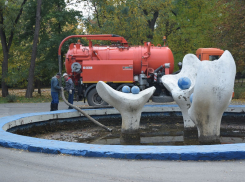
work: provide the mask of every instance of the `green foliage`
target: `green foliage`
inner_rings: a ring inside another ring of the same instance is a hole
[[[141,45],[146,41],[151,41],[154,45],[163,44],[162,37],[167,35],[167,43],[173,53],[176,63],[183,60],[184,55],[188,53],[195,53],[198,48],[205,47],[217,47],[226,50],[230,50],[235,59],[237,66],[237,71],[243,72],[245,65],[244,59],[245,55],[245,33],[244,29],[245,25],[245,2],[240,0],[229,1],[227,0],[212,0],[208,1],[204,0],[83,0],[89,2],[87,9],[92,9],[93,14],[83,18],[80,11],[67,10],[67,5],[65,0],[45,0],[42,2],[41,19],[41,27],[39,36],[38,51],[36,62],[35,79],[40,80],[48,86],[50,83],[50,79],[58,70],[58,61],[57,57],[58,47],[61,41],[67,36],[74,34],[106,34],[115,34],[123,36],[132,45]],[[3,13],[6,22],[3,26],[7,36],[11,35],[11,30],[15,31],[13,43],[9,53],[9,69],[6,81],[10,87],[17,87],[22,88],[26,87],[31,55],[36,13],[36,0],[28,0],[24,7],[20,23],[14,24],[14,20],[23,0],[8,1],[0,0],[0,6],[5,7]],[[70,42],[77,42],[77,39],[71,39],[63,45],[62,52],[62,57],[67,52]],[[0,45],[0,65],[2,64],[3,56],[3,51]],[[87,45],[87,41],[81,39],[82,44]],[[7,6],[4,2],[8,2]],[[104,43],[99,41],[97,43]],[[175,69],[177,70],[177,63]]]
[[[65,37],[76,33],[78,22],[77,18],[82,18],[81,12],[72,10],[68,11],[66,8],[65,0],[50,0],[48,1],[42,1],[41,18],[41,27],[39,35],[38,52],[36,61],[35,74],[35,80],[39,80],[46,85],[50,85],[50,79],[54,74],[58,72],[58,47],[60,43]],[[18,25],[18,31],[14,39],[13,47],[10,52],[9,65],[9,70],[7,78],[7,82],[10,87],[15,87],[22,88],[26,87],[30,63],[32,49],[33,37],[35,28],[36,8],[37,4],[35,0],[29,0],[27,4],[24,7],[23,11],[23,15],[20,20],[20,25]],[[64,44],[62,51],[62,55],[67,51],[69,42]],[[2,51],[0,46],[0,52]],[[2,55],[1,53],[0,59]]]
[[[238,72],[242,72],[244,70],[245,66],[245,58],[244,60],[245,54],[245,19],[245,1],[237,0],[232,1],[224,0],[219,0],[214,9],[218,9],[219,17],[213,21],[216,26],[214,28],[214,36],[212,37],[219,47],[225,50],[229,50],[232,54],[236,62]]]
[[[0,47],[0,73],[2,73],[2,65],[3,57],[3,53],[2,44]],[[0,74],[0,79],[2,79],[1,76],[2,78],[2,74]]]
[[[1,73],[2,71],[1,78],[1,83],[4,85],[1,85],[3,90],[3,96],[7,96],[8,94],[8,87],[7,85],[12,81],[8,76],[8,68],[9,60],[14,57],[13,56],[12,52],[13,48],[12,46],[15,38],[18,33],[20,32],[21,28],[21,23],[20,18],[22,14],[22,10],[26,2],[26,0],[22,0],[8,1],[0,0],[0,25],[1,33],[0,31],[1,37],[1,46],[2,46],[0,50],[1,56],[0,55]],[[3,56],[5,59],[5,64],[3,64]]]
[[[203,47],[211,47],[215,46],[210,37],[210,33],[213,29],[212,20],[218,16],[216,12],[211,10],[213,9],[213,5],[216,1],[215,0],[211,1],[199,0],[183,0],[185,1],[176,0],[172,5],[171,11],[166,13],[164,18],[159,20],[159,26],[155,32],[156,34],[155,36],[164,34],[165,31],[167,36],[169,46],[173,52],[175,59],[176,63],[183,60],[184,55],[191,53],[195,54],[197,49]],[[158,40],[160,38],[155,38]]]
[[[141,44],[145,41],[152,41],[153,32],[151,28],[154,30],[154,22],[158,17],[158,12],[163,9],[164,9],[170,4],[171,0],[158,1],[134,0],[112,0],[104,1],[88,0],[92,5],[95,10],[93,16],[88,18],[84,19],[86,28],[89,34],[115,34],[120,35],[126,38],[128,42],[134,45]]]
[[[162,37],[166,34],[168,41],[168,45],[173,52],[176,62],[182,61],[185,54],[190,53],[195,53],[198,48],[203,47],[213,47],[215,46],[210,33],[214,29],[213,20],[218,17],[218,11],[213,11],[215,4],[218,0],[213,0],[209,1],[203,0],[172,0],[174,1],[167,0],[163,1],[157,0],[158,1],[152,0],[148,1],[144,0],[111,0],[105,1],[89,0],[95,10],[93,16],[85,19],[85,23],[88,33],[95,34],[100,34],[98,33],[106,34],[111,33],[121,35],[132,44],[139,45],[146,41],[150,41],[156,45],[159,44],[163,44]]]
[[[29,61],[27,61],[31,59],[31,46],[25,46],[19,45],[18,43],[12,45],[12,50],[10,54],[11,55],[9,59],[9,69],[7,79],[8,86],[12,88],[16,87],[21,88],[25,88],[27,85],[28,70],[29,66]]]
[[[15,32],[19,32],[19,27],[20,29],[21,24],[17,22],[15,22],[16,18],[17,17],[22,4],[23,0],[16,0],[12,1],[0,0],[0,7],[1,13],[3,16],[4,21],[2,25],[1,25],[4,31],[7,38],[10,37],[11,33],[11,31]]]
[[[57,57],[58,53],[58,47],[63,38],[69,35],[73,34],[76,29],[77,23],[76,17],[81,17],[80,12],[71,10],[72,11],[66,11],[66,5],[64,0],[52,0],[48,1],[44,1],[41,12],[41,17],[42,17],[40,33],[39,37],[40,41],[38,47],[38,58],[36,62],[36,67],[35,71],[36,79],[43,81],[49,81],[51,76],[55,74],[58,70],[58,61]],[[34,28],[30,28],[35,24],[35,14],[33,14],[32,21],[27,22],[26,26],[26,30],[24,34],[22,34],[23,37],[27,37],[32,41],[33,37]],[[26,12],[32,12],[36,5],[35,0],[26,7]],[[63,46],[63,50],[67,51],[68,47],[68,43]],[[25,16],[26,22],[31,17]],[[32,30],[29,33],[28,30]]]

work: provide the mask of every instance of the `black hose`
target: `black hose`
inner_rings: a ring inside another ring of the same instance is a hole
[[[65,88],[61,87],[61,92],[62,98],[67,105],[75,109],[81,113],[90,120],[97,125],[105,129],[106,129],[106,130],[111,132],[113,130],[100,123],[93,118],[89,115],[83,111],[78,107],[71,104],[67,101],[64,95],[64,89]]]

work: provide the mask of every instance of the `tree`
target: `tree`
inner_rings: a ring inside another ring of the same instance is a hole
[[[213,21],[216,26],[214,26],[215,32],[214,36],[212,37],[214,42],[216,42],[217,46],[225,50],[229,50],[232,54],[236,62],[237,67],[237,71],[242,72],[245,68],[245,58],[244,60],[245,54],[245,1],[239,0],[230,1],[226,0],[219,0],[214,9],[218,9],[219,17]]]
[[[212,11],[216,0],[209,1],[203,0],[177,0],[172,6],[171,10],[168,15],[169,19],[168,20],[168,24],[160,23],[161,27],[156,27],[156,32],[160,34],[161,30],[165,30],[168,35],[168,44],[172,51],[173,51],[176,62],[183,60],[184,55],[191,53],[195,53],[198,48],[205,47],[215,47],[215,42],[210,37],[214,34],[213,29],[215,25],[213,24],[213,20],[217,18],[218,14],[216,11]]]
[[[85,23],[88,33],[94,34],[99,33],[106,34],[111,33],[120,35],[126,38],[130,43],[135,44],[141,44],[145,41],[152,41],[157,19],[159,18],[159,11],[168,7],[171,2],[170,0],[159,1],[133,0],[105,0],[101,1],[95,0],[88,0],[92,9],[94,10],[94,14],[85,19]]]
[[[31,61],[29,72],[28,80],[28,84],[26,92],[26,97],[31,99],[33,91],[34,75],[35,67],[35,62],[37,55],[37,47],[39,35],[40,26],[41,16],[40,17],[41,11],[41,6],[42,2],[41,0],[37,0],[36,20],[35,30],[33,44],[32,52]]]
[[[8,73],[8,63],[10,50],[14,36],[16,29],[18,23],[22,14],[23,8],[27,0],[12,2],[5,1],[1,0],[0,3],[0,35],[3,53],[4,56],[2,64],[2,79],[1,83],[2,89],[2,97],[6,97],[8,94],[8,87],[6,82],[6,78]]]
[[[165,0],[166,1],[156,0],[152,1],[140,0],[106,0],[102,1],[94,0],[88,0],[91,4],[94,13],[92,17],[85,18],[85,23],[88,33],[94,34],[99,33],[106,34],[111,33],[121,35],[133,44],[143,44],[144,41],[150,41],[156,45],[163,43],[162,37],[166,35],[168,40],[168,44],[175,56],[175,60],[181,61],[186,53],[194,53],[199,47],[212,47],[214,44],[210,37],[210,33],[214,26],[213,21],[219,14],[215,11],[211,11],[218,0],[213,0],[209,1],[203,0],[175,0],[171,1]]]
[[[35,67],[33,77],[33,83],[37,84],[39,89],[39,94],[41,91],[40,86],[40,82],[50,85],[50,79],[58,70],[58,61],[57,59],[58,47],[60,43],[66,36],[74,34],[77,29],[78,22],[76,18],[81,18],[82,16],[80,11],[68,10],[66,4],[64,0],[51,0],[47,1],[42,1],[41,16],[39,36],[37,50],[37,55],[35,63]],[[29,0],[29,2],[24,9],[25,13],[22,20],[23,21],[23,25],[21,33],[19,36],[21,40],[21,44],[27,48],[25,49],[29,49],[31,43],[34,39],[36,12],[35,12],[37,4],[35,0]],[[62,54],[64,50],[67,51],[69,42],[64,44]]]

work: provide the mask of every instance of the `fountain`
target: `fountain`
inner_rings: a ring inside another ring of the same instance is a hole
[[[71,110],[64,110],[52,112],[33,113],[10,116],[1,118],[0,125],[0,145],[6,147],[27,150],[31,152],[37,152],[57,154],[65,154],[89,157],[108,157],[113,158],[136,159],[172,160],[222,160],[245,159],[245,143],[213,145],[198,145],[176,146],[166,146],[118,145],[106,145],[92,144],[69,142],[36,138],[19,135],[8,132],[11,129],[18,128],[27,128],[31,125],[36,126],[40,125],[41,126],[52,121],[51,125],[55,126],[58,123],[68,124],[76,120],[82,123],[90,121],[85,117],[81,117],[81,113],[73,109]],[[180,108],[176,105],[145,105],[142,110],[142,115],[151,117],[158,115],[162,115],[169,119],[175,117],[181,117],[181,113]],[[97,120],[102,117],[110,120],[116,117],[120,118],[119,112],[113,108],[99,108],[95,109],[84,109],[85,112]],[[232,122],[237,121],[238,119],[242,120],[245,116],[244,111],[245,111],[245,107],[241,105],[230,105],[225,112],[223,118]],[[225,128],[231,128],[229,124]]]
[[[104,118],[109,120],[113,118],[122,118],[122,132],[138,132],[140,124],[140,119],[145,116],[150,117],[159,115],[163,117],[173,118],[174,117],[184,117],[184,128],[191,128],[198,127],[198,132],[199,140],[204,141],[216,141],[220,134],[217,128],[219,128],[222,114],[224,120],[241,120],[244,116],[245,107],[241,106],[228,106],[230,101],[233,87],[232,80],[234,81],[234,60],[227,50],[219,60],[210,63],[197,61],[194,55],[188,55],[184,58],[182,71],[176,75],[167,75],[162,78],[164,84],[171,92],[179,107],[175,105],[144,105],[148,100],[154,91],[154,87],[136,94],[118,92],[109,87],[104,82],[99,82],[97,88],[100,95],[108,103],[115,106],[115,108],[100,108],[84,109],[84,112],[98,119]],[[18,115],[1,118],[0,127],[0,144],[1,146],[27,150],[35,152],[58,153],[77,155],[92,157],[111,157],[116,158],[139,159],[176,160],[217,160],[240,159],[245,159],[245,144],[241,143],[231,144],[209,145],[166,146],[104,145],[79,143],[49,140],[18,135],[7,132],[7,131],[45,125],[47,123],[53,125],[60,123],[65,125],[70,122],[76,121],[81,123],[88,122],[88,119],[75,110],[59,111]],[[192,81],[190,87],[183,88],[177,86],[179,80],[186,77]],[[188,61],[189,59],[195,66],[192,73],[186,73],[186,68],[191,65]],[[208,69],[212,73],[209,78],[206,74]],[[217,69],[219,66],[219,77],[213,73],[218,73]],[[192,104],[190,101],[190,97],[193,92]],[[202,65],[206,71],[200,71]],[[212,79],[211,75],[218,77],[219,78]],[[203,106],[210,108],[204,111]],[[210,98],[203,98],[204,95]],[[227,67],[223,66],[227,63]],[[219,104],[218,106],[213,103]],[[203,86],[204,84],[209,86]]]

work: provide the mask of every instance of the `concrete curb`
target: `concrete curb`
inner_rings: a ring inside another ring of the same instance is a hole
[[[75,110],[61,110],[53,112],[31,113],[4,117],[0,119],[0,146],[26,150],[33,152],[38,152],[56,154],[66,154],[89,157],[105,157],[129,159],[143,159],[166,160],[222,160],[241,159],[245,159],[245,144],[241,143],[237,144],[209,145],[175,146],[146,146],[100,145],[77,143],[41,139],[17,135],[5,131],[9,128],[23,124],[37,122],[52,119],[59,119],[71,117],[77,117],[81,115]],[[169,115],[173,111],[180,111],[177,105],[148,105],[144,107],[143,112],[164,112]],[[106,109],[87,109],[86,112],[91,115],[102,115],[118,114],[118,110],[111,108]],[[240,106],[234,105],[236,106],[229,106],[225,114],[233,113],[235,114],[245,112],[245,107],[240,105]]]

